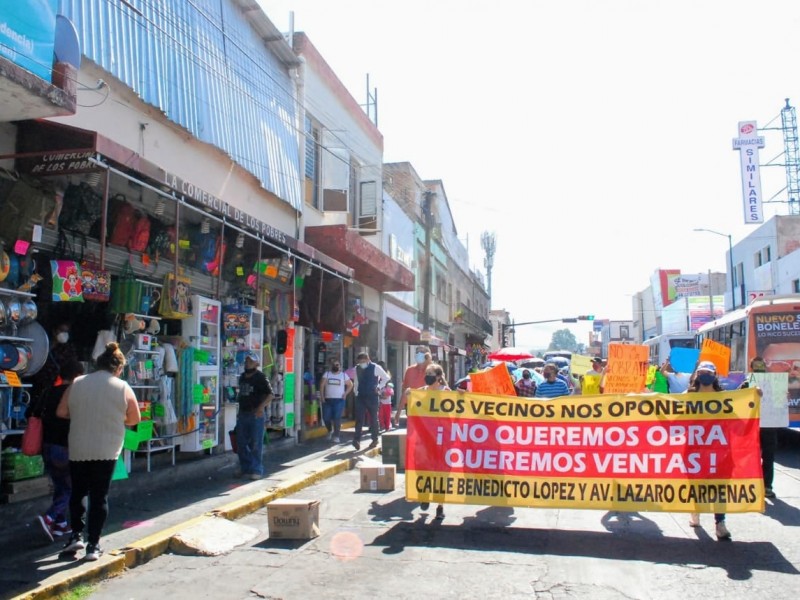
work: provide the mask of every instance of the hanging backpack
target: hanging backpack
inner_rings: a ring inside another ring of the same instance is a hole
[[[65,190],[63,198],[63,204],[58,221],[59,227],[72,232],[88,235],[96,221],[102,217],[102,199],[86,182],[82,182],[78,185],[70,184]]]
[[[147,252],[156,263],[163,257],[168,259],[174,257],[176,231],[174,226],[167,226],[156,218],[151,220],[150,240],[147,248]]]
[[[151,223],[148,215],[136,210],[137,215],[133,230],[126,244],[129,250],[136,252],[144,252],[147,248],[150,236],[151,227]]]
[[[134,208],[129,202],[122,202],[119,205],[114,218],[114,225],[108,240],[110,244],[121,246],[126,246],[131,238],[138,219]]]

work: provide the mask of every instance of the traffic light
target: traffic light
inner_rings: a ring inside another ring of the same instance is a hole
[[[584,320],[593,321],[595,317],[593,316],[595,315],[580,315],[576,318],[579,320]]]
[[[509,340],[509,326],[506,324],[501,324],[501,343],[502,347],[510,347]]]

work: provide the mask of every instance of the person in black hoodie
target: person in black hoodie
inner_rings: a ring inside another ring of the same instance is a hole
[[[53,493],[51,505],[44,514],[37,517],[44,532],[51,541],[58,537],[72,533],[66,516],[72,488],[70,475],[68,441],[70,421],[56,416],[56,410],[65,391],[76,377],[85,373],[82,364],[76,360],[69,360],[59,368],[60,384],[50,388],[42,397],[37,411],[42,420],[42,454],[46,471],[52,483]]]

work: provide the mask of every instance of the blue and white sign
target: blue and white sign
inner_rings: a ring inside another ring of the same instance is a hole
[[[52,81],[52,70],[56,20],[58,0],[14,0],[3,2],[3,7],[0,13],[0,55],[48,82]]]
[[[758,224],[763,223],[764,219],[762,203],[762,195],[760,179],[759,154],[759,149],[765,146],[764,137],[758,135],[756,121],[745,121],[738,124],[739,137],[733,139],[733,149],[740,151],[740,156],[745,224]]]

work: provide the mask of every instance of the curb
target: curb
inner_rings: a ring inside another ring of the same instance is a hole
[[[229,503],[206,513],[147,536],[122,548],[110,551],[98,561],[82,568],[78,566],[72,573],[63,573],[53,576],[54,581],[50,581],[28,592],[15,596],[13,600],[39,600],[56,598],[78,585],[96,582],[104,579],[122,575],[126,570],[142,565],[166,552],[173,536],[181,531],[211,518],[222,518],[234,520],[256,511],[272,501],[292,494],[325,479],[355,468],[361,457],[375,457],[381,453],[381,447],[365,451],[357,457],[349,457],[334,462],[322,469],[312,471],[305,475],[285,482],[275,487]]]

